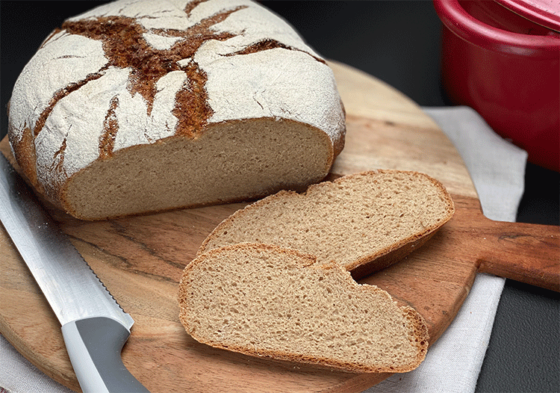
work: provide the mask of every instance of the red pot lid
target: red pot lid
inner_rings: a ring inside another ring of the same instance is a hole
[[[511,11],[535,23],[555,31],[560,32],[560,0],[494,0],[499,4],[505,7]]]

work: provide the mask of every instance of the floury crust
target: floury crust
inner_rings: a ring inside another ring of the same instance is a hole
[[[10,142],[17,159],[31,183],[53,203],[60,205],[64,186],[71,177],[96,161],[110,159],[120,150],[143,145],[150,145],[175,137],[198,139],[211,125],[249,119],[284,119],[304,124],[325,133],[331,141],[333,158],[342,150],[345,131],[344,114],[332,72],[319,55],[306,45],[292,28],[281,19],[257,4],[247,1],[126,1],[112,2],[68,20],[51,34],[25,68],[16,83],[10,105]]]

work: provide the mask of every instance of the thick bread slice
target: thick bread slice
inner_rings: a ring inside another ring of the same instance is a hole
[[[180,319],[186,330],[197,341],[216,347],[255,356],[264,356],[277,359],[319,364],[354,372],[407,372],[417,367],[425,357],[428,346],[428,329],[422,317],[412,307],[398,307],[389,294],[375,286],[357,284],[348,272],[336,264],[318,264],[313,256],[274,246],[259,244],[241,244],[213,250],[199,256],[185,268],[179,289]]]
[[[221,246],[246,242],[272,244],[297,250],[317,256],[319,263],[334,261],[353,273],[354,277],[360,277],[390,265],[422,245],[454,214],[454,206],[451,198],[441,183],[425,174],[404,171],[378,170],[346,176],[333,181],[313,185],[303,194],[283,191],[256,202],[237,212],[221,223],[205,240],[199,250],[199,254]]]
[[[48,201],[80,219],[95,220],[158,211],[251,199],[286,189],[302,189],[324,178],[345,144],[345,115],[332,70],[285,21],[256,2],[245,0],[179,0],[173,1],[119,0],[101,5],[84,14],[68,19],[46,39],[17,79],[10,102],[8,135],[14,155],[29,183]]]

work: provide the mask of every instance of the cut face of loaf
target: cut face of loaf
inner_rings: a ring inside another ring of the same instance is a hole
[[[196,258],[184,271],[179,290],[180,319],[186,330],[197,341],[216,347],[255,356],[265,356],[278,359],[319,364],[354,372],[407,372],[417,367],[425,357],[428,346],[428,331],[424,319],[411,307],[398,307],[388,293],[374,286],[357,284],[346,270],[336,264],[318,265],[314,257],[291,250],[259,244],[242,244],[213,250]]]
[[[284,188],[299,189],[306,186],[311,182],[318,182],[327,174],[332,157],[328,137],[309,126],[287,120],[259,119],[211,125],[199,139],[174,138],[155,144],[128,149],[115,153],[111,160],[99,160],[70,179],[64,189],[66,209],[83,218],[93,219],[134,214],[150,211],[236,201],[268,195]]]
[[[359,277],[388,266],[419,247],[453,216],[454,210],[452,199],[440,183],[426,175],[415,172],[380,170],[346,176],[333,181],[313,185],[303,194],[283,191],[256,202],[237,212],[221,223],[205,240],[198,251],[199,255],[212,249],[245,242],[271,244],[304,252],[316,256],[320,263],[336,262]]]
[[[47,200],[78,218],[92,220],[178,208],[242,200],[266,195],[284,188],[302,188],[325,177],[344,144],[345,116],[332,71],[323,59],[311,49],[285,21],[256,3],[246,0],[176,0],[170,1],[120,0],[102,5],[86,13],[67,20],[47,38],[16,81],[10,102],[9,121],[9,140],[18,164],[29,181]]]

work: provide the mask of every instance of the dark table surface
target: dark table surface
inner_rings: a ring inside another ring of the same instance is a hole
[[[315,50],[326,58],[339,61],[366,72],[394,87],[422,106],[452,106],[442,90],[440,80],[440,50],[441,24],[430,0],[402,1],[263,1],[263,3],[289,21]],[[498,309],[489,345],[476,388],[476,392],[560,392],[560,294],[507,280]],[[6,106],[18,74],[46,36],[66,18],[83,12],[102,2],[74,1],[2,1],[0,2],[1,86],[1,119],[0,138],[5,136],[7,128]],[[560,225],[560,174],[528,163],[525,177],[525,192],[518,211],[517,221],[537,224]]]

